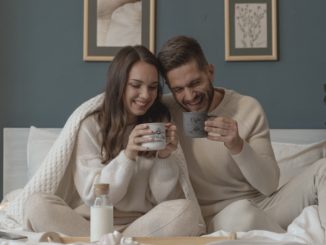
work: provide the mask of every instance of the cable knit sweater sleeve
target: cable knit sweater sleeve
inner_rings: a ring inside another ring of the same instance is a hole
[[[176,156],[179,154],[179,150],[172,152],[171,156],[165,159],[156,158],[150,174],[149,181],[150,186],[153,197],[156,203],[159,203],[163,201],[172,199],[181,198],[182,190],[179,181],[180,172],[179,168],[180,164],[178,161],[181,159]]]
[[[265,113],[264,112],[258,101],[250,97],[244,96],[241,101],[242,107],[242,111],[237,113],[237,118],[242,136],[244,140],[243,150],[238,154],[232,156],[233,160],[236,162],[242,173],[250,184],[260,192],[267,196],[273,193],[277,189],[279,181],[279,168],[275,159],[271,144],[269,132],[269,128]]]
[[[101,164],[101,148],[99,132],[96,121],[91,117],[85,120],[82,124],[78,135],[74,155],[75,166],[74,179],[76,188],[83,201],[88,205],[92,204],[95,198],[94,191],[94,184],[100,182],[110,184],[110,197],[113,204],[117,203],[123,198],[127,191],[132,175],[135,162],[129,159],[125,156],[124,151],[121,151],[119,155],[107,164]]]

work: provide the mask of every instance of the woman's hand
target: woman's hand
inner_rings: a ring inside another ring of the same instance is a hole
[[[132,160],[136,160],[136,156],[137,156],[139,151],[143,151],[147,150],[147,148],[140,145],[145,142],[150,142],[153,140],[149,137],[142,137],[145,135],[150,135],[153,133],[149,126],[145,124],[140,124],[135,126],[135,127],[131,132],[129,136],[128,143],[125,150],[125,153],[128,158]]]
[[[166,128],[166,148],[162,150],[158,151],[158,157],[161,158],[165,158],[169,157],[171,153],[177,149],[178,142],[177,130],[175,125],[171,123],[167,123],[165,124]]]

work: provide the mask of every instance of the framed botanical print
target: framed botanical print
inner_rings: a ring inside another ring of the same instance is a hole
[[[277,53],[277,9],[276,0],[225,0],[225,60],[230,61],[246,61],[269,60],[277,60],[278,56]]]

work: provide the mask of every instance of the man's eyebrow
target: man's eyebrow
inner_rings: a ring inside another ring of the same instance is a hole
[[[191,84],[196,82],[200,80],[200,78],[196,78],[186,83],[185,86],[174,86],[176,87],[171,86],[171,89],[179,88],[183,88],[188,86],[191,85]]]

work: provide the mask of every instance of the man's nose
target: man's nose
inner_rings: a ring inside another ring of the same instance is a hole
[[[185,99],[189,101],[193,99],[194,95],[193,94],[193,90],[190,88],[185,88],[184,93],[185,91]]]

